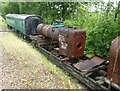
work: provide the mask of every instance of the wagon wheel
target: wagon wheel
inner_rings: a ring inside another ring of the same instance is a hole
[[[36,48],[37,46],[37,41],[36,40],[32,40],[32,44],[33,43]]]

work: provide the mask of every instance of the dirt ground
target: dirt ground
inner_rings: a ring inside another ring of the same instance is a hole
[[[2,47],[0,45],[0,76],[2,76],[2,58],[3,60],[2,56],[3,58],[1,51],[2,53]],[[0,77],[0,91],[2,88],[2,77]]]
[[[76,82],[75,78],[71,77],[67,84],[65,80],[65,83],[59,76],[55,74],[51,71],[50,72],[49,68],[44,65],[45,64],[40,63],[40,60],[38,56],[37,55],[31,58],[30,56],[26,56],[27,60],[21,57],[23,56],[21,54],[20,56],[21,58],[16,58],[16,54],[13,52],[7,52],[1,42],[0,44],[0,77],[0,90],[3,89],[28,89],[26,88],[33,89],[72,89],[84,89],[85,91],[85,86],[81,85],[77,82]],[[6,37],[6,33],[0,32],[0,36],[1,39]],[[4,30],[1,28],[0,28],[0,31]],[[16,48],[19,49],[19,48],[20,47]],[[20,48],[22,49],[21,46]],[[10,49],[13,50],[15,49]],[[23,59],[25,60],[20,60]]]

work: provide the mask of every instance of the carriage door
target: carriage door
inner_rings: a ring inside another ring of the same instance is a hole
[[[36,30],[37,28],[38,23],[39,24],[40,19],[37,17],[33,17],[31,21],[31,33],[33,34],[37,34]]]

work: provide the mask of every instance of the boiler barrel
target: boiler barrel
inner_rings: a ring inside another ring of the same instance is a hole
[[[44,24],[39,24],[37,27],[37,33],[45,36],[54,40],[58,40],[59,30],[54,28],[52,28],[52,25]]]

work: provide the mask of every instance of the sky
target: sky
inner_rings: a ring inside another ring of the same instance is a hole
[[[0,2],[9,2],[7,1],[12,2],[22,2],[22,1],[26,2],[30,1],[29,2],[35,1],[44,2],[49,2],[47,1],[55,2],[53,1],[57,2],[55,1],[64,2],[69,2],[67,1],[71,2],[75,2],[86,1],[100,1],[102,0],[4,0],[0,0]],[[119,0],[111,0],[110,1],[115,2],[119,2]],[[109,0],[104,0],[101,1],[108,2]]]
[[[119,0],[111,0],[110,1],[115,2],[119,2]],[[107,2],[110,0],[103,0],[103,1]]]

